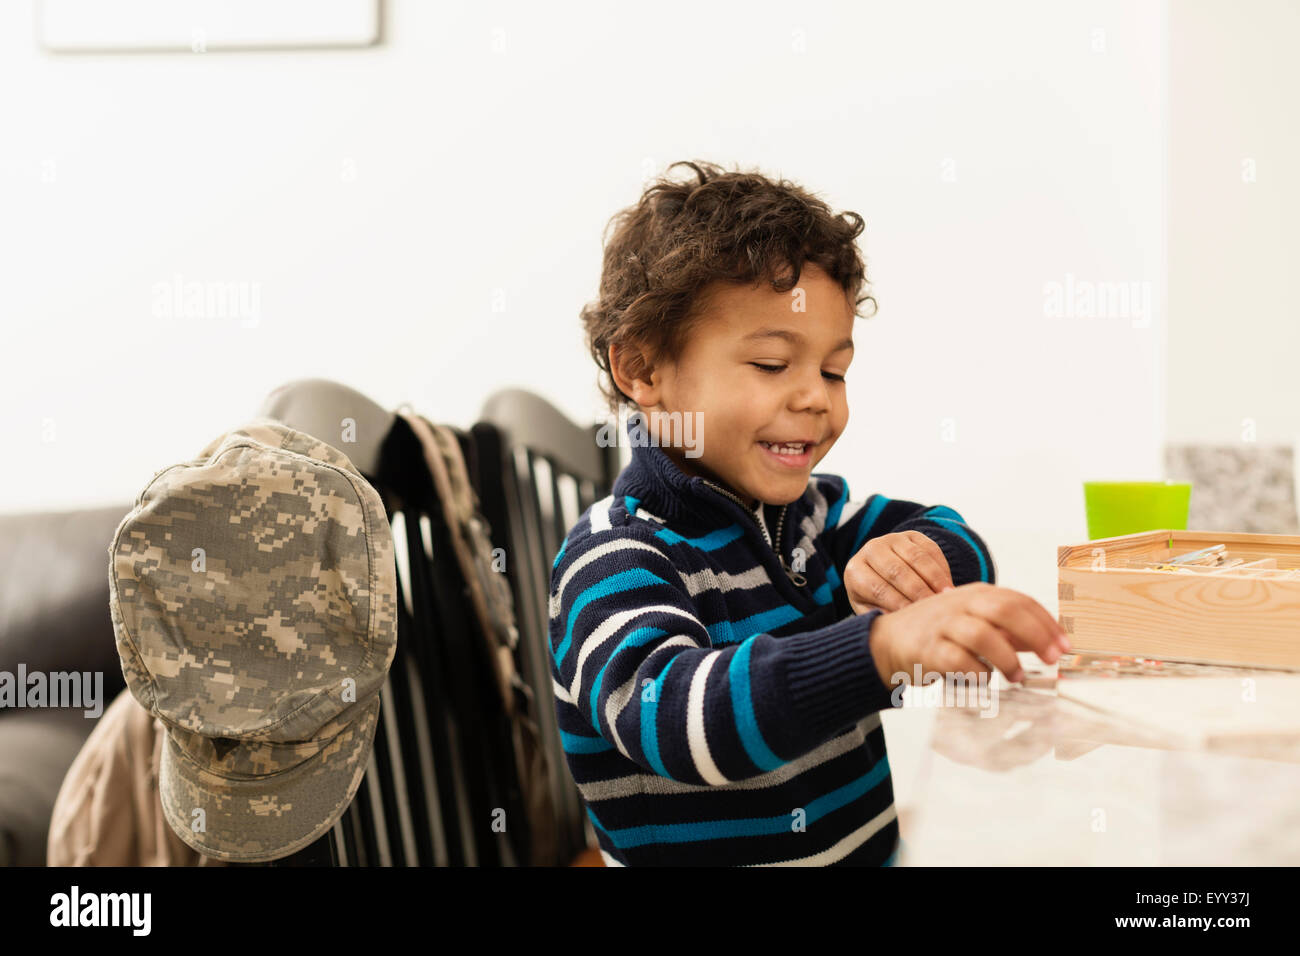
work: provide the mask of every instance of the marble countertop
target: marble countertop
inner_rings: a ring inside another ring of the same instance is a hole
[[[1300,865],[1300,734],[1212,741],[1210,746],[1191,747],[1157,730],[1147,730],[1056,694],[1057,665],[1047,667],[1031,655],[1021,655],[1025,668],[1039,672],[1023,685],[1007,685],[998,674],[989,689],[996,706],[975,699],[962,706],[929,706],[943,685],[908,689],[910,705],[892,714],[894,725],[916,718],[930,721],[929,743],[921,757],[912,799],[900,819],[903,842],[899,865]],[[1118,680],[1151,666],[1109,668],[1092,657],[1061,660],[1062,676]],[[1196,680],[1202,676],[1288,673],[1154,662],[1167,680]]]

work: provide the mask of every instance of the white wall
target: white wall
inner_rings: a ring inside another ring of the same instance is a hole
[[[392,0],[381,47],[348,52],[54,56],[35,48],[29,3],[0,4],[0,259],[4,272],[0,439],[6,454],[0,511],[127,502],[154,473],[242,421],[278,383],[310,374],[342,379],[391,407],[405,400],[433,418],[468,426],[487,393],[511,384],[540,390],[577,419],[602,410],[576,315],[598,286],[601,229],[614,210],[635,200],[645,177],[680,157],[739,163],[796,179],[868,220],[864,245],[881,312],[858,326],[849,431],[821,467],[848,475],[856,496],[873,491],[956,507],[991,541],[1003,581],[1055,607],[1055,545],[1085,537],[1080,481],[1093,476],[1157,477],[1163,398],[1163,2],[1018,2],[659,4],[468,5]],[[261,283],[259,322],[155,316],[154,285],[180,275],[184,281]],[[1154,296],[1150,319],[1047,316],[1044,287],[1069,275],[1082,282],[1151,282]]]
[[[1300,316],[1295,293],[1296,262],[1300,262],[1300,123],[1300,67],[1294,54],[1300,42],[1300,6],[1292,0],[1252,0],[1225,13],[1224,5],[1210,0],[1181,0],[1171,5],[1169,383],[1168,430],[1170,441],[1232,444],[1252,440],[1267,444],[1300,442],[1300,375]]]

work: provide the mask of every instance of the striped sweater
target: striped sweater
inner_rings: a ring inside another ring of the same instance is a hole
[[[852,503],[843,477],[814,472],[802,497],[786,506],[760,505],[752,513],[732,492],[704,478],[685,474],[660,447],[633,443],[632,456],[608,496],[585,511],[555,556],[550,585],[549,626],[554,702],[567,761],[608,865],[883,865],[892,863],[900,841],[880,710],[891,706],[891,689],[881,680],[869,651],[868,630],[880,612],[854,615],[841,580],[848,561],[868,539],[914,528],[937,542],[948,560],[954,583],[996,580],[993,560],[984,543],[953,509],[876,496]]]

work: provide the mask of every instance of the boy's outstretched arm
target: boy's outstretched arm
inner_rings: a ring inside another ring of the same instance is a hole
[[[875,494],[860,502],[850,501],[847,481],[838,476],[822,476],[836,479],[826,489],[829,510],[826,525],[834,565],[842,577],[849,561],[868,541],[879,536],[913,530],[920,532],[937,544],[945,556],[955,587],[977,580],[996,584],[996,570],[991,553],[982,538],[971,529],[959,513],[944,505],[927,506],[914,502]]]
[[[551,574],[550,645],[555,696],[576,706],[586,725],[581,735],[566,731],[565,748],[614,748],[649,772],[689,784],[721,785],[770,771],[807,753],[860,719],[891,706],[891,690],[883,683],[870,652],[868,636],[879,611],[850,617],[824,628],[777,639],[764,631],[730,644],[724,643],[738,622],[716,626],[717,636],[696,616],[691,595],[702,583],[684,579],[653,532],[624,528],[590,534],[561,552]],[[759,631],[763,614],[746,622]]]

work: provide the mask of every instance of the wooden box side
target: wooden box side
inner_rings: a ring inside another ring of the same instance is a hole
[[[1060,621],[1076,650],[1224,664],[1300,669],[1300,582],[1233,575],[1230,568],[1214,576],[1118,567],[1114,563],[1134,559],[1156,559],[1222,542],[1234,555],[1277,556],[1279,568],[1300,566],[1300,536],[1194,531],[1166,531],[1102,539],[1058,550],[1058,592]]]

